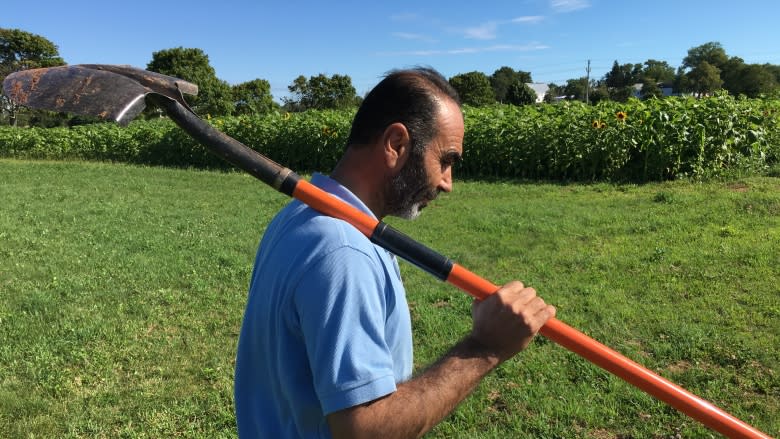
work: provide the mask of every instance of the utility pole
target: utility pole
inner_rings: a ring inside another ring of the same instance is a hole
[[[587,72],[586,81],[586,87],[585,100],[586,104],[589,104],[589,78],[591,69],[590,66],[590,60],[587,61],[586,74]]]

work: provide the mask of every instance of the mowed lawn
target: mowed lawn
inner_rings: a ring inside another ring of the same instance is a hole
[[[245,174],[137,167],[115,164],[0,160],[0,436],[11,438],[87,438],[236,437],[231,389],[235,351],[255,251],[265,225],[288,200]],[[780,437],[780,178],[754,177],[703,183],[680,182],[640,185],[456,182],[455,190],[428,207],[417,222],[389,219],[389,223],[496,283],[519,279],[535,287],[544,298],[558,307],[558,318],[771,435]],[[616,438],[719,437],[712,431],[540,336],[529,349],[491,374],[475,393],[429,436],[473,438]],[[401,264],[413,317],[417,368],[421,370],[469,330],[471,297],[407,264]]]

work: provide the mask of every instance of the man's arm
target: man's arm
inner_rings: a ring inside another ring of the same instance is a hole
[[[545,304],[532,288],[525,288],[520,282],[512,282],[501,288],[497,293],[482,301],[475,302],[472,309],[474,322],[471,334],[457,344],[443,357],[420,375],[407,382],[399,384],[396,392],[373,401],[330,414],[327,418],[334,438],[352,438],[369,437],[398,438],[420,437],[431,429],[449,414],[460,402],[468,396],[485,376],[497,366],[525,348],[547,320],[555,315],[555,308]]]

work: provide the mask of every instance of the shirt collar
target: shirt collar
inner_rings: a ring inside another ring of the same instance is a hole
[[[346,202],[365,213],[376,219],[376,217],[370,209],[355,195],[348,189],[335,180],[329,177],[319,173],[314,173],[310,183],[329,193]]]

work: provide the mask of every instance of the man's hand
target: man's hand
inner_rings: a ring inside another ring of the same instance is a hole
[[[552,306],[547,304],[538,296],[533,288],[525,287],[521,282],[515,281],[505,285],[494,294],[483,300],[474,302],[472,306],[473,326],[471,337],[495,355],[499,361],[505,361],[527,347],[530,342],[542,326],[551,318],[555,316],[557,310]]]
[[[486,299],[474,303],[472,310],[474,320],[472,333],[449,350],[447,354],[420,375],[409,381],[399,384],[396,392],[365,404],[348,408],[328,415],[327,420],[334,438],[358,438],[362,437],[405,438],[422,436],[449,414],[478,384],[480,380],[501,362],[507,360],[527,346],[538,331],[556,312],[554,307],[545,304],[532,288],[525,288],[521,282],[511,282]]]

